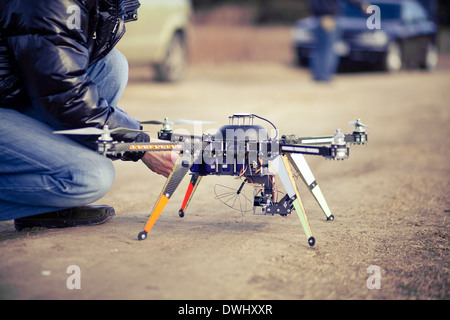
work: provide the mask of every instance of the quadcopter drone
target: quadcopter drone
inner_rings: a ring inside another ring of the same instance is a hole
[[[254,214],[289,216],[293,211],[297,213],[310,246],[314,246],[315,242],[295,180],[295,174],[299,175],[307,186],[323,211],[327,220],[332,221],[334,217],[311,170],[306,161],[304,155],[313,155],[335,160],[343,160],[349,158],[349,144],[364,144],[369,140],[364,125],[359,119],[348,124],[355,126],[353,132],[346,135],[338,129],[331,136],[300,137],[293,135],[284,135],[278,138],[278,130],[269,120],[250,113],[238,113],[229,117],[229,124],[220,127],[215,134],[192,135],[174,133],[171,124],[185,124],[212,123],[185,120],[144,121],[140,124],[158,124],[164,126],[158,133],[158,138],[167,142],[152,142],[130,143],[114,141],[111,135],[116,132],[139,131],[123,128],[109,129],[106,125],[103,129],[87,128],[53,132],[57,134],[71,134],[98,135],[98,152],[105,156],[119,156],[126,152],[159,151],[178,151],[178,157],[143,230],[138,235],[138,240],[145,240],[165,207],[184,177],[190,172],[191,178],[178,215],[183,217],[197,187],[203,177],[211,175],[222,176],[232,176],[241,180],[240,187],[236,190],[223,189],[221,185],[215,185],[216,198],[231,208],[243,211],[253,210]],[[254,123],[255,118],[269,123],[274,129],[274,137],[262,126]],[[287,192],[281,198],[275,178],[277,174]],[[243,194],[243,187],[247,184],[253,187],[253,199]]]

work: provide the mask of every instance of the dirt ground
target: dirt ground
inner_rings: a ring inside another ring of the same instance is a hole
[[[369,145],[351,147],[349,161],[331,161],[307,155],[308,161],[336,219],[328,222],[302,181],[297,181],[317,245],[310,249],[298,217],[261,216],[231,210],[216,199],[213,190],[216,184],[235,186],[237,181],[231,177],[207,177],[202,180],[184,218],[179,218],[178,213],[188,182],[188,176],[171,199],[146,241],[137,241],[137,233],[142,230],[165,179],[152,173],[141,163],[115,162],[117,175],[112,189],[99,203],[115,206],[116,216],[109,222],[100,226],[55,230],[38,230],[16,233],[12,221],[0,222],[0,298],[9,299],[346,299],[450,299],[449,242],[450,237],[449,138],[450,69],[444,66],[432,73],[413,71],[390,75],[379,73],[339,74],[332,84],[317,84],[311,81],[308,72],[280,63],[239,63],[241,64],[198,65],[191,68],[186,80],[177,84],[162,84],[149,81],[150,73],[139,69],[133,75],[120,105],[139,120],[182,118],[218,122],[201,129],[213,131],[228,122],[228,116],[238,112],[250,112],[270,119],[283,134],[330,135],[338,128],[351,133],[348,122],[360,118],[369,125]],[[68,269],[72,265],[79,266],[81,289],[67,289]],[[379,287],[370,289],[370,284],[374,284],[370,266],[379,267]],[[159,128],[149,125],[153,137]],[[190,131],[193,127],[174,127]]]

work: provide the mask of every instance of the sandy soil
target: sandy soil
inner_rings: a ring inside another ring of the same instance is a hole
[[[450,218],[449,175],[450,171],[448,139],[449,135],[450,69],[442,68],[431,74],[415,71],[389,75],[378,73],[340,74],[332,84],[320,85],[312,82],[307,72],[281,64],[243,64],[202,65],[191,68],[186,82],[170,85],[150,82],[145,70],[135,74],[121,102],[122,107],[139,120],[160,119],[164,117],[217,121],[214,125],[203,126],[203,130],[213,130],[228,122],[228,117],[236,112],[251,112],[270,119],[284,135],[294,133],[302,136],[332,134],[337,127],[351,133],[347,122],[359,118],[370,126],[369,145],[352,147],[350,160],[336,162],[310,156],[307,159],[336,219],[329,223],[300,179],[298,184],[317,244],[310,248],[297,217],[261,216],[233,211],[216,200],[213,192],[214,184],[236,185],[232,177],[208,177],[203,179],[184,218],[177,217],[188,181],[188,176],[174,195],[145,242],[136,240],[166,179],[152,173],[141,163],[115,162],[117,175],[113,188],[100,202],[116,208],[116,217],[105,225],[59,230],[35,230],[20,233],[15,231],[12,221],[0,223],[0,298],[25,299],[449,299],[449,226]],[[79,265],[81,273],[81,289],[69,290],[66,285],[69,265]],[[368,266],[378,266],[381,273],[379,289],[368,289]],[[159,127],[147,127],[155,135]]]

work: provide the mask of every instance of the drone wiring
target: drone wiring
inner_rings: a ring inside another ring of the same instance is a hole
[[[275,137],[272,139],[276,139],[278,135],[278,130],[274,124],[270,121],[269,120],[259,116],[255,114],[251,114],[251,116],[255,117],[261,120],[268,122],[275,130]]]
[[[262,162],[260,157],[258,155],[259,168],[253,173],[257,174],[260,170],[261,172],[262,166]]]

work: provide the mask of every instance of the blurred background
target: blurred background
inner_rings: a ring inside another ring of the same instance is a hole
[[[156,71],[155,79],[167,81],[176,81],[183,77],[186,65],[219,64],[234,62],[273,62],[291,65],[298,64],[298,58],[294,50],[293,29],[298,20],[308,17],[311,13],[307,0],[248,0],[244,1],[230,0],[143,0],[140,5],[138,22],[127,23],[127,33],[118,46],[127,56],[131,66],[140,66],[132,70],[131,78],[135,73],[142,74],[145,70],[141,66],[151,64],[151,72]],[[416,0],[431,8],[430,19],[438,25],[437,46],[440,55],[439,66],[450,66],[447,56],[450,52],[450,2],[442,0]]]

